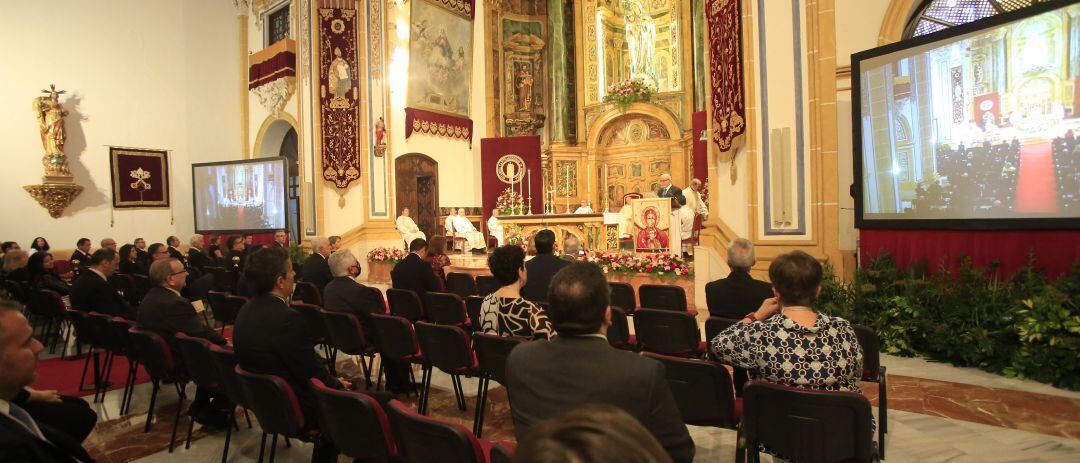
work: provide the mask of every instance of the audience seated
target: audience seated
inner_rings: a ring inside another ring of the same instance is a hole
[[[76,250],[74,251],[69,259],[74,269],[86,269],[90,264],[91,258],[90,254],[91,242],[89,238],[80,238],[77,242]]]
[[[519,445],[513,459],[513,463],[584,462],[597,463],[668,463],[673,461],[657,440],[634,417],[617,407],[604,404],[588,404],[541,423],[532,430]]]
[[[43,237],[38,236],[34,240],[30,248],[36,251],[50,251],[50,246],[47,240]],[[10,243],[14,244],[18,249],[18,244],[14,242],[5,242],[5,244]],[[3,250],[6,252],[6,249]]]
[[[732,242],[727,251],[727,261],[732,272],[725,278],[713,281],[705,285],[706,300],[710,316],[714,316],[739,319],[757,309],[765,299],[772,297],[772,288],[769,283],[754,279],[750,276],[749,271],[756,262],[753,244],[745,238],[738,238]]]
[[[288,233],[284,230],[276,230],[274,233],[274,241],[268,246],[274,248],[288,248]]]
[[[151,266],[149,275],[154,287],[148,291],[140,303],[136,323],[138,328],[150,330],[159,334],[168,341],[174,356],[179,356],[179,350],[175,343],[175,335],[179,332],[191,336],[205,339],[215,344],[223,346],[227,344],[226,339],[217,332],[204,324],[189,301],[180,295],[186,284],[187,272],[178,260],[171,258],[155,261]],[[195,397],[188,410],[188,414],[203,425],[219,429],[225,427],[229,408],[233,405],[224,397],[212,397],[214,403],[211,407],[211,393],[197,386]]]
[[[720,362],[751,370],[751,377],[788,386],[824,390],[860,391],[858,383],[862,373],[863,354],[851,324],[842,318],[817,313],[811,308],[820,288],[823,267],[813,257],[801,251],[795,251],[776,257],[768,269],[776,297],[765,300],[756,311],[717,335],[711,342],[711,352]]]
[[[926,216],[943,215],[953,216],[957,213],[976,215],[1001,215],[1011,209],[1015,203],[1020,153],[1020,142],[1015,139],[1007,143],[992,144],[988,142],[978,146],[965,147],[962,143],[955,149],[940,145],[935,152],[937,173],[944,178],[944,182],[933,181],[922,184],[916,189],[916,196],[910,207],[905,209],[904,213],[915,213]]]
[[[528,280],[521,290],[522,296],[529,301],[542,302],[547,300],[548,288],[553,276],[561,269],[571,264],[553,254],[555,239],[554,231],[544,229],[535,234],[534,241],[537,255],[525,264],[528,275]]]
[[[446,291],[446,276],[444,268],[452,263],[446,253],[447,242],[444,236],[434,236],[428,243],[428,252],[424,259],[431,267],[435,275],[438,277],[440,285],[440,291]]]
[[[62,295],[68,295],[71,289],[69,284],[61,279],[55,272],[53,262],[53,256],[47,252],[37,252],[29,258],[28,269],[30,277],[30,282],[33,288],[38,289],[45,289],[54,291]]]
[[[564,240],[563,247],[563,253],[560,258],[569,262],[578,261],[581,248],[580,240],[573,236],[569,236]]]
[[[1052,143],[1052,152],[1060,209],[1064,212],[1076,215],[1075,211],[1080,208],[1080,144],[1070,129],[1062,138],[1055,138]]]
[[[30,274],[27,268],[29,255],[26,250],[18,249],[13,249],[4,254],[2,272],[5,279],[26,283],[30,281]]]
[[[128,303],[126,299],[109,284],[108,279],[117,269],[119,264],[119,255],[114,251],[107,249],[99,249],[93,253],[89,262],[90,266],[86,271],[80,272],[71,289],[71,304],[77,310],[88,312],[96,312],[108,315],[119,316],[131,320],[135,319],[135,310]]]
[[[166,241],[167,250],[169,257],[177,260],[186,267],[188,265],[185,257],[179,249],[180,243],[180,239],[176,236],[169,236]]]
[[[327,260],[330,255],[330,247],[328,241],[324,238],[320,237],[316,237],[311,240],[311,244],[313,251],[303,264],[300,277],[301,281],[312,283],[321,291],[333,278]]]
[[[117,245],[116,241],[112,238],[105,238],[100,241],[100,247],[103,249],[110,249],[117,252]]]
[[[262,248],[262,245],[257,245],[253,243],[254,235],[249,233],[245,233],[241,235],[243,245],[243,249],[241,253],[241,261],[249,255]]]
[[[219,243],[220,239],[220,236],[216,234],[210,234],[208,240],[209,245],[207,249],[207,254],[211,262],[217,262],[212,265],[221,265],[220,262],[223,257],[222,249]]]
[[[226,241],[226,249],[222,252],[224,253],[222,266],[235,271],[242,271],[245,262],[243,258],[246,256],[245,252],[245,245],[241,236],[231,236]]]
[[[372,293],[372,290],[354,279],[361,274],[361,269],[359,261],[348,249],[335,252],[329,257],[329,266],[334,278],[325,286],[323,297],[326,310],[355,314],[362,321],[366,321],[369,313],[384,313],[386,309],[381,300]]]
[[[410,254],[395,265],[391,271],[392,288],[414,291],[419,295],[429,292],[439,291],[443,288],[428,262],[423,261],[427,254],[427,240],[416,238],[410,244]]]
[[[120,253],[121,259],[119,269],[119,273],[131,275],[139,274],[144,275],[148,275],[148,269],[142,265],[138,255],[138,248],[134,245],[126,244],[120,247]]]
[[[197,269],[200,271],[204,271],[206,266],[210,265],[210,258],[202,250],[204,238],[201,234],[194,234],[189,241],[189,246],[187,258],[188,265]]]
[[[327,237],[330,248],[331,253],[340,249],[342,245],[342,237],[335,235]]]
[[[598,266],[579,261],[558,272],[551,281],[549,295],[551,323],[560,335],[549,341],[535,341],[518,345],[510,354],[507,362],[508,392],[517,437],[520,441],[541,422],[588,403],[603,403],[619,407],[634,417],[653,434],[676,462],[692,462],[695,448],[667,382],[662,364],[655,360],[611,347],[605,335],[610,322],[608,283]]]
[[[148,254],[150,258],[150,261],[146,268],[148,269],[155,262],[165,259],[170,258],[171,255],[167,246],[161,243],[152,243],[148,249]]]
[[[21,312],[22,307],[10,301],[0,300],[0,461],[11,462],[53,462],[68,461],[93,462],[91,458],[81,446],[78,437],[67,434],[35,416],[17,401],[19,396],[27,393],[25,388],[36,380],[37,357],[45,347],[33,336],[33,330]]]
[[[501,287],[484,298],[480,313],[480,328],[482,332],[504,336],[516,336],[540,339],[550,339],[554,334],[548,317],[540,306],[521,297],[521,287],[527,282],[527,273],[524,266],[524,252],[518,245],[507,245],[495,249],[488,259],[488,267]]]
[[[0,244],[0,260],[6,255],[8,251],[17,249],[21,249],[17,242],[11,241],[5,241]]]
[[[146,241],[140,237],[134,240],[133,243],[136,247],[137,259],[140,268],[143,269],[143,274],[147,274],[152,260],[148,252]]]

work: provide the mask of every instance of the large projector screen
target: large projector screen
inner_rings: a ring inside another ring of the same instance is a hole
[[[287,215],[286,202],[286,157],[276,157],[237,161],[197,164],[192,165],[195,229],[200,233],[262,232],[286,228]]]
[[[1041,228],[1077,228],[1080,223],[1080,98],[1080,4],[1073,2],[1052,2],[852,55],[852,78],[856,227],[863,228],[1034,229]]]

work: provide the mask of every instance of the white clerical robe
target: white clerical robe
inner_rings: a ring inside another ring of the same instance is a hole
[[[492,215],[487,222],[487,227],[489,234],[497,240],[498,246],[502,246],[504,242],[503,228],[496,215]]]
[[[407,247],[416,238],[427,239],[426,234],[418,229],[417,225],[410,217],[402,215],[396,219],[396,227]]]
[[[681,244],[683,236],[683,215],[680,211],[684,208],[680,208],[671,211],[671,220],[668,231],[669,245],[669,252],[673,254],[679,254],[682,252],[682,248]]]
[[[469,249],[486,249],[486,244],[482,233],[477,231],[469,219],[463,216],[453,216],[453,226],[456,237],[462,237],[467,239],[469,244]]]
[[[686,206],[697,215],[701,215],[703,220],[707,219],[709,212],[705,203],[702,199],[700,193],[691,189],[684,190],[684,195],[687,201]]]
[[[585,206],[581,206],[575,210],[573,214],[591,214],[595,213],[593,209],[591,207]]]
[[[632,212],[632,207],[630,204],[626,204],[621,208],[619,213],[621,217],[617,227],[618,235],[620,238],[628,236],[631,236],[631,229],[633,221]]]

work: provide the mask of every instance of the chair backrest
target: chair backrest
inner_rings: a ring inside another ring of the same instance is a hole
[[[853,459],[857,461],[870,461],[874,454],[871,406],[867,398],[855,392],[817,391],[790,387],[759,381],[751,381],[743,389],[744,408],[742,422],[744,435],[749,449],[761,444],[793,461],[806,462],[833,462]]]
[[[134,290],[135,294],[133,297],[140,301],[141,301],[144,295],[149,292],[149,290],[153,288],[153,282],[145,275],[135,274],[131,276],[135,284]]]
[[[210,349],[211,343],[205,339],[188,336],[182,332],[176,334],[176,344],[187,371],[192,380],[198,385],[210,391],[217,392],[224,392],[224,382]]]
[[[465,374],[477,371],[476,357],[473,352],[468,334],[459,326],[442,325],[426,322],[417,322],[414,326],[421,351],[426,361],[431,365],[449,374]]]
[[[465,303],[466,311],[471,322],[471,327],[472,331],[479,331],[481,328],[481,323],[480,316],[482,309],[484,297],[480,296],[470,296],[465,299]]]
[[[447,289],[451,292],[463,298],[477,294],[477,286],[476,282],[471,274],[459,272],[449,272],[446,276]]]
[[[438,324],[460,326],[465,326],[468,320],[465,304],[461,297],[456,294],[437,292],[429,292],[424,294],[424,306],[427,319]]]
[[[135,303],[140,302],[137,300],[133,300],[137,293],[134,279],[132,276],[125,274],[115,273],[107,278],[113,289],[123,294],[126,299],[130,302]]]
[[[316,306],[320,308],[324,306],[322,292],[316,285],[310,282],[298,281],[296,284],[293,294],[293,300]]]
[[[613,305],[610,307],[611,315],[611,324],[608,328],[606,334],[609,343],[614,347],[622,349],[626,349],[631,348],[630,336],[628,319],[626,313],[619,307]]]
[[[494,276],[490,275],[480,275],[476,277],[477,293],[480,297],[484,297],[498,290],[500,286]]]
[[[372,295],[372,299],[378,302],[377,306],[373,308],[373,312],[378,313],[388,313],[388,306],[384,297],[383,293],[378,288],[371,286],[365,286],[366,290]]]
[[[705,360],[689,359],[646,353],[645,355],[664,363],[667,381],[679,408],[684,422],[695,425],[733,427],[737,425],[739,420],[731,375],[723,365]]]
[[[72,271],[72,266],[69,260],[63,259],[55,260],[53,262],[55,274],[62,276]]]
[[[165,339],[157,333],[142,329],[134,328],[129,331],[129,336],[134,347],[137,359],[154,381],[173,381],[181,378],[181,374],[179,368]]]
[[[861,325],[853,325],[858,342],[863,353],[863,366],[862,379],[866,381],[880,382],[879,374],[880,370],[880,344],[879,339],[875,332],[872,328]]]
[[[710,342],[721,332],[731,326],[741,321],[742,320],[715,316],[711,316],[706,320],[705,325],[706,338],[705,341]]]
[[[509,355],[513,348],[527,340],[519,337],[504,337],[493,334],[473,333],[473,347],[476,353],[481,374],[502,384],[506,385],[506,363]]]
[[[634,289],[630,284],[618,282],[608,282],[610,293],[610,306],[621,308],[626,313],[631,313],[638,307]]]
[[[326,324],[323,317],[320,307],[312,304],[295,301],[291,303],[291,308],[301,313],[305,321],[305,325],[309,334],[314,340],[316,344],[320,344],[328,342],[329,337]]]
[[[214,290],[222,292],[230,292],[236,289],[237,275],[234,271],[221,267],[215,267],[210,271],[214,276]]]
[[[360,460],[395,461],[397,454],[395,438],[387,415],[380,405],[371,397],[362,393],[332,389],[317,379],[311,378],[311,389],[319,407],[321,432],[326,433],[339,451],[349,457]]]
[[[119,351],[132,360],[135,358],[135,347],[131,338],[129,331],[136,326],[135,322],[118,317],[112,317],[108,322],[108,330],[109,336],[113,338],[115,343],[119,346]]]
[[[404,463],[425,463],[437,461],[444,463],[484,463],[486,459],[481,444],[472,432],[460,425],[420,415],[396,400],[392,400],[386,408],[397,440],[399,452]]]
[[[66,308],[61,295],[53,290],[43,289],[39,289],[35,291],[35,297],[31,302],[35,307],[38,313],[45,316],[55,318],[61,318],[65,316]]]
[[[412,322],[423,319],[424,317],[424,308],[422,304],[421,299],[415,292],[408,290],[391,288],[386,291],[386,295],[388,300],[390,313],[401,316]]]
[[[492,445],[489,452],[489,463],[508,463],[511,461],[516,449],[514,446],[506,442],[499,442]]]
[[[230,319],[235,321],[236,315],[232,313],[231,306],[227,298],[229,293],[213,290],[207,292],[207,300],[214,319],[219,322],[226,323],[225,319]]]
[[[91,338],[89,342],[91,345],[115,352],[126,346],[125,340],[116,338],[111,335],[110,322],[112,317],[108,315],[96,312],[89,312],[87,319],[87,325],[92,332]]]
[[[370,319],[375,332],[373,337],[380,354],[386,358],[404,360],[420,355],[420,348],[412,324],[406,319],[400,316],[391,314],[371,314]]]
[[[238,365],[235,369],[239,383],[247,400],[247,405],[255,414],[264,433],[272,434],[281,434],[287,436],[299,436],[305,425],[305,419],[297,397],[289,384],[282,378],[276,375],[260,374],[246,370]]]
[[[682,287],[671,285],[660,285],[644,284],[639,287],[639,298],[641,307],[646,308],[666,310],[683,311],[687,311],[687,304],[685,292]]]
[[[362,355],[371,347],[359,318],[352,314],[348,313],[323,310],[321,314],[328,337],[328,343],[343,353],[351,355]]]
[[[2,282],[4,290],[8,293],[11,298],[25,305],[28,303],[28,296],[26,287],[23,283],[13,280],[4,279]]]
[[[687,312],[679,312],[667,310],[649,309],[640,309],[635,311],[634,324],[637,340],[645,351],[668,355],[685,356],[694,354],[700,345],[700,333],[694,316]]]
[[[76,338],[79,343],[81,343],[93,345],[94,330],[88,326],[88,314],[79,310],[69,309],[65,309],[65,317],[69,319],[71,324],[74,329]]]
[[[214,364],[218,371],[223,383],[225,393],[229,400],[235,404],[246,406],[247,402],[246,396],[239,382],[235,369],[237,365],[236,354],[232,349],[211,344],[210,351],[214,360]]]
[[[226,319],[218,320],[223,323],[228,324],[234,324],[237,317],[241,309],[251,298],[230,294],[226,296],[228,307],[226,315]]]

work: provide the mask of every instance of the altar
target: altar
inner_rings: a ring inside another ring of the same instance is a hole
[[[583,249],[595,251],[606,251],[618,249],[619,244],[618,235],[618,222],[610,219],[605,220],[605,214],[542,214],[533,215],[499,216],[499,222],[503,225],[504,237],[508,240],[515,236],[524,237],[530,237],[540,230],[545,229],[552,230],[556,236],[556,245],[561,248],[563,240],[570,236],[576,237],[582,244]]]

